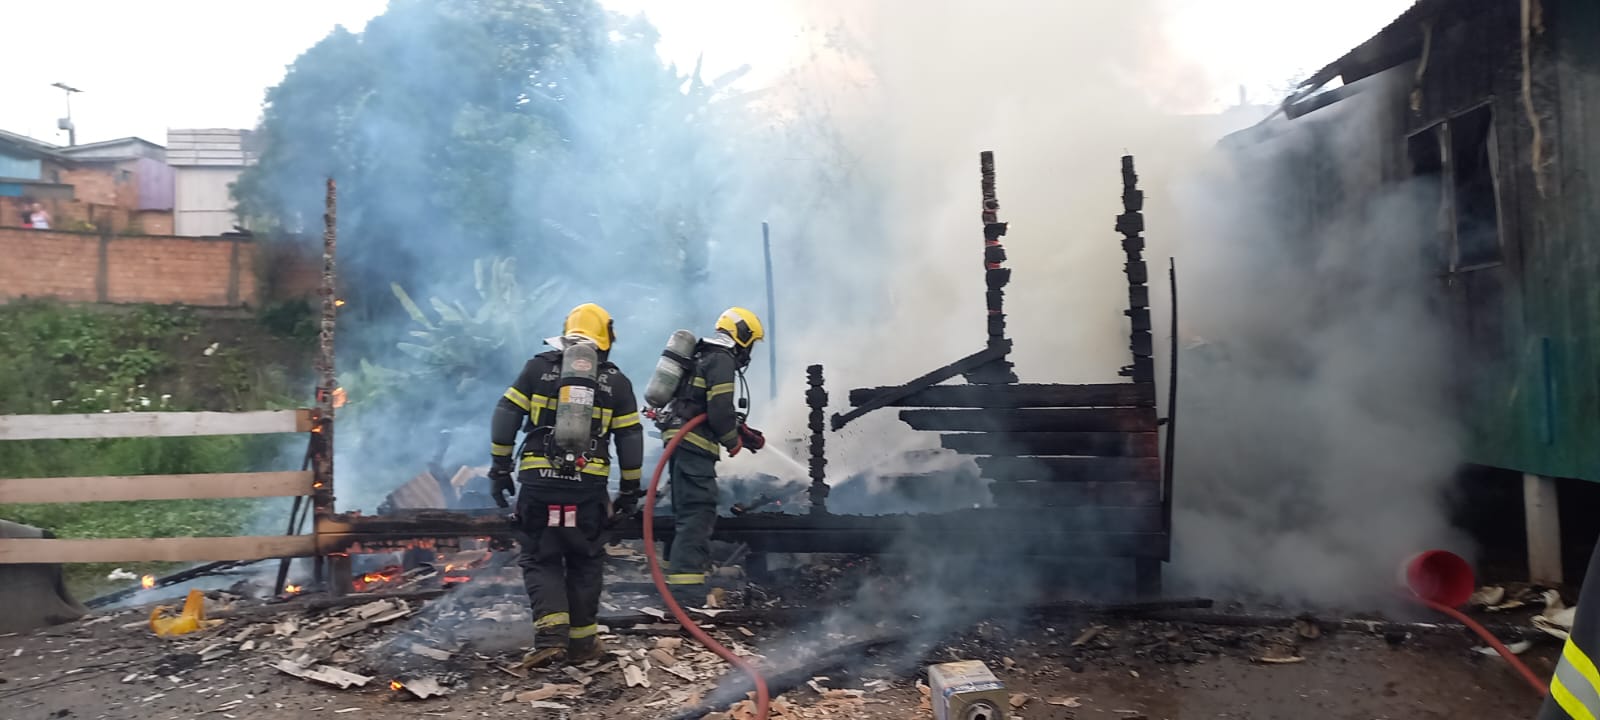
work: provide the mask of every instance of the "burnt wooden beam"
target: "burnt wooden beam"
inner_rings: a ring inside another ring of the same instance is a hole
[[[1158,426],[1155,408],[1018,408],[1014,409],[921,409],[900,411],[899,418],[916,430],[931,431],[1005,432],[1154,432]]]
[[[998,481],[1113,482],[1159,483],[1161,477],[1161,464],[1156,458],[1142,457],[1119,458],[1107,457],[1017,457],[994,456],[976,458],[981,476]]]
[[[1158,438],[1156,433],[1076,432],[1018,432],[1014,433],[965,433],[940,435],[941,447],[970,455],[1053,455],[1107,457],[1153,457],[1157,456]]]
[[[879,388],[875,388],[870,394],[861,394],[860,390],[851,391],[850,400],[855,409],[843,414],[835,413],[831,419],[831,429],[837,431],[850,422],[874,410],[898,404],[904,398],[916,394],[967,371],[1004,358],[1011,348],[1009,341],[1003,341],[917,378],[903,385]]]
[[[932,386],[913,392],[900,394],[882,404],[903,407],[980,408],[1001,409],[1022,408],[1099,407],[1155,407],[1155,388],[1153,383],[1109,383],[1078,385],[1046,384],[975,385]],[[849,399],[853,405],[860,405],[870,400],[882,399],[886,392],[902,387],[854,389],[850,392]]]
[[[1142,214],[1144,195],[1137,187],[1137,176],[1132,155],[1124,155],[1121,160],[1123,187],[1122,199],[1124,212],[1116,218],[1115,230],[1123,235],[1122,246],[1126,256],[1125,271],[1129,285],[1130,306],[1124,313],[1130,320],[1130,345],[1132,364],[1123,368],[1119,373],[1137,383],[1154,383],[1154,376],[1152,330],[1148,298],[1148,268],[1143,258],[1145,221]]]
[[[1010,344],[1005,334],[1004,289],[1010,279],[1010,269],[1003,267],[1007,256],[1000,239],[1007,233],[1007,224],[998,220],[999,201],[997,197],[994,155],[993,151],[982,151],[980,155],[981,220],[983,225],[984,254],[983,263],[985,271],[987,326],[987,346],[992,348],[1004,345],[1009,350]],[[1013,370],[1013,365],[1003,356],[993,361],[963,370],[962,374],[968,382],[980,384],[1016,383],[1018,379]]]
[[[1009,482],[995,481],[989,487],[994,501],[1000,506],[1036,507],[1085,506],[1159,507],[1161,502],[1160,483],[1132,482],[1091,482],[1071,483],[1049,482]]]
[[[811,484],[809,490],[812,514],[826,514],[826,499],[830,492],[826,479],[825,465],[827,461],[825,455],[824,418],[828,396],[824,388],[823,365],[808,365],[806,399],[809,409],[808,428],[810,432],[808,447],[809,452],[808,469]]]

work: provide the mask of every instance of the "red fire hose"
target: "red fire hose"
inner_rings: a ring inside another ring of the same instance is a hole
[[[653,510],[656,503],[657,487],[662,473],[674,451],[689,432],[706,419],[706,414],[700,414],[689,420],[667,444],[655,468],[646,492],[643,513],[643,534],[644,548],[654,584],[661,597],[677,621],[699,643],[748,675],[756,686],[757,720],[767,720],[770,700],[768,687],[764,678],[753,666],[714,640],[690,618],[670,593],[655,550],[653,527]]]
[[[1454,608],[1429,599],[1418,597],[1419,601],[1431,608],[1460,622],[1481,638],[1515,669],[1529,685],[1533,687],[1541,696],[1549,695],[1548,685],[1529,668],[1488,630],[1468,616]]]
[[[1456,608],[1467,603],[1472,595],[1476,582],[1471,566],[1466,560],[1450,552],[1441,550],[1429,550],[1413,556],[1400,568],[1404,583],[1418,602],[1461,623],[1482,639],[1510,664],[1519,675],[1543,697],[1549,694],[1548,685],[1529,668],[1488,630]]]

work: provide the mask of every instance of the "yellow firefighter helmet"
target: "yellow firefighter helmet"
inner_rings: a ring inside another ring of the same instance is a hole
[[[615,338],[613,322],[610,314],[602,307],[593,303],[586,303],[575,307],[568,315],[563,326],[563,335],[582,337],[594,343],[599,350],[608,352]]]
[[[742,307],[731,307],[722,313],[716,322],[715,329],[729,336],[738,346],[747,350],[751,348],[754,343],[764,338],[764,332],[761,322],[755,313]]]

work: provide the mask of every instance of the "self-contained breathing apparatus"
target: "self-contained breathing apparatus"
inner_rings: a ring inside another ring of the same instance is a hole
[[[646,387],[644,398],[647,405],[640,414],[654,422],[659,430],[672,427],[677,419],[675,409],[676,401],[686,397],[689,384],[697,369],[700,339],[690,331],[679,329],[670,336]],[[743,363],[739,363],[736,373],[739,385],[739,395],[736,402],[738,423],[743,424],[748,418],[749,396]]]
[[[531,447],[542,447],[542,454],[551,464],[553,474],[576,477],[590,461],[592,453],[598,448],[599,436],[594,427],[595,406],[597,401],[599,360],[597,347],[586,339],[569,337],[563,339],[558,386],[555,401],[555,419],[551,427],[535,428],[530,417],[521,455]]]

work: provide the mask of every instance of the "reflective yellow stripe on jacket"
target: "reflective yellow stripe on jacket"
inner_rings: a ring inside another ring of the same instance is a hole
[[[696,432],[690,431],[682,441],[702,449],[714,456],[720,457],[723,448]],[[662,432],[662,440],[669,443],[678,433],[679,429],[667,429]]]
[[[1595,720],[1600,714],[1600,676],[1594,663],[1569,636],[1550,684],[1550,696],[1566,714],[1575,720]]]
[[[531,470],[553,469],[557,466],[548,458],[536,455],[524,455],[518,466],[518,471]],[[605,477],[609,475],[609,464],[606,460],[590,459],[579,472],[586,475]]]
[[[559,401],[553,397],[534,394],[531,398],[526,395],[521,403],[509,394],[516,391],[512,389],[508,391],[507,397],[530,414],[530,420],[533,424],[538,425],[543,410],[555,411]],[[600,434],[612,429],[614,410],[608,408],[594,407],[592,413],[592,417],[600,420]],[[633,418],[633,424],[638,424],[637,414],[630,414]]]

